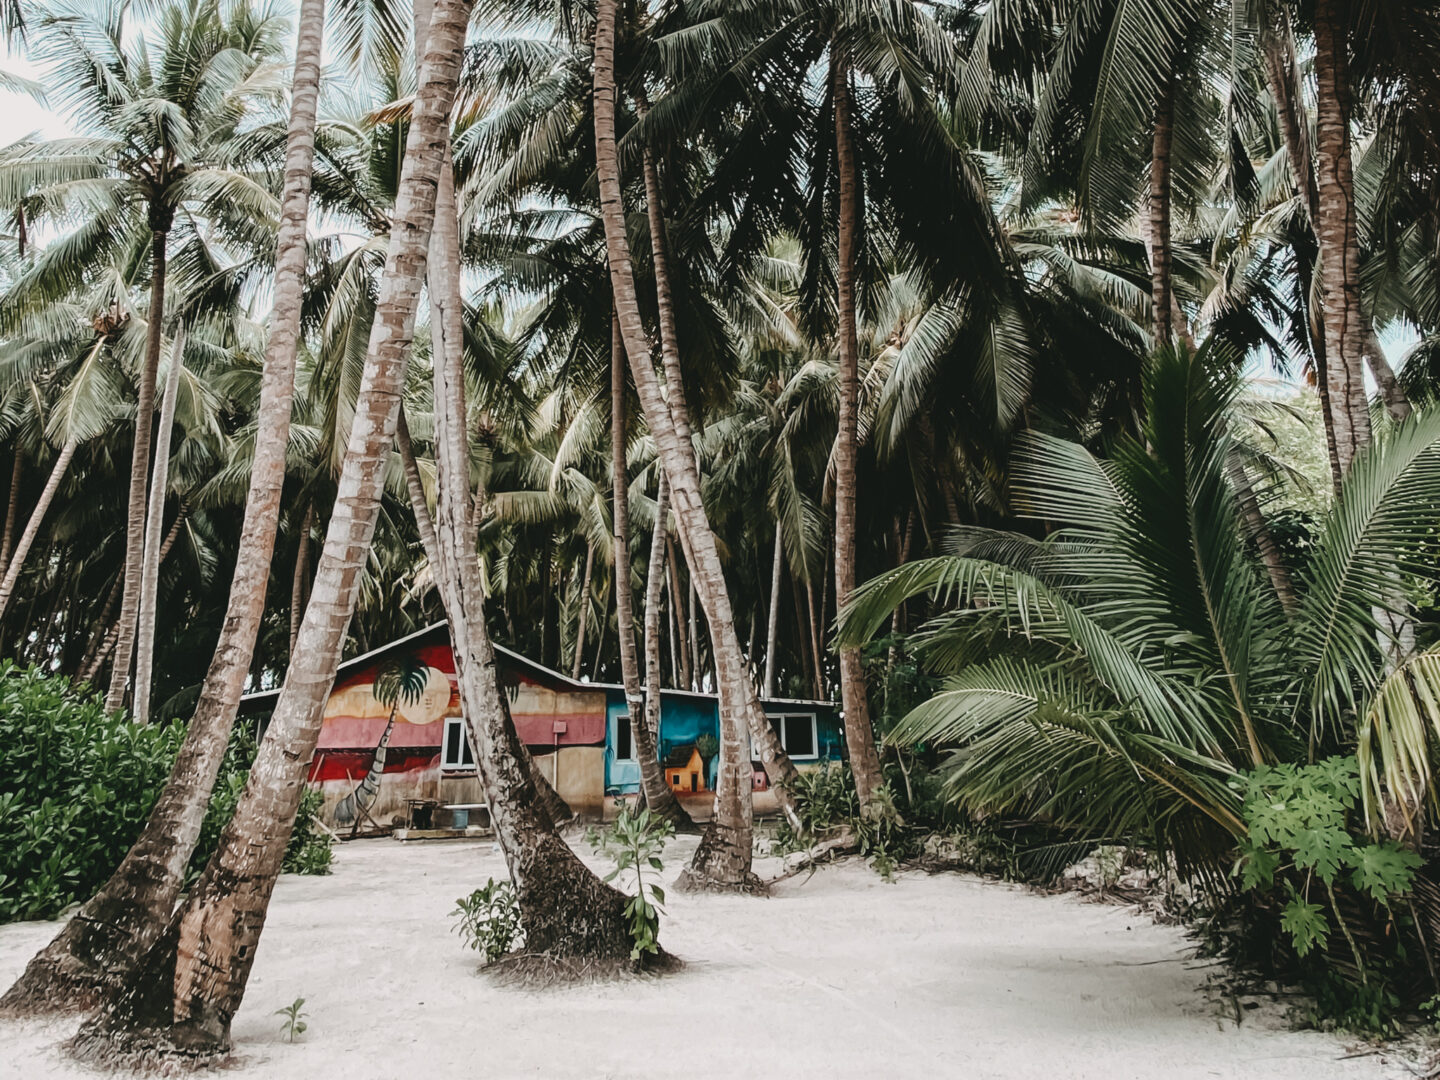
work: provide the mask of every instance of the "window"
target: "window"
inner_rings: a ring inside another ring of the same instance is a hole
[[[475,769],[475,758],[469,742],[463,718],[454,717],[445,719],[444,742],[442,756],[442,770]]]
[[[818,738],[815,714],[809,713],[794,713],[790,714],[773,714],[769,717],[771,724],[788,756],[795,760],[818,759]],[[755,760],[760,760],[759,748],[752,742],[752,755]]]
[[[816,721],[814,715],[787,715],[782,718],[781,740],[788,754],[793,758],[813,758],[818,756]]]
[[[615,718],[614,756],[616,761],[630,761],[635,760],[631,719],[629,715],[621,714]]]

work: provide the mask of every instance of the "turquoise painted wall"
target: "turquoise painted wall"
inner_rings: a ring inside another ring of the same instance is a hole
[[[704,734],[719,738],[718,704],[715,698],[677,694],[663,694],[658,750],[662,762],[676,746],[693,744]],[[775,716],[788,713],[815,713],[817,756],[795,759],[797,766],[825,760],[839,761],[843,758],[842,724],[834,709],[826,705],[792,704],[766,702],[766,715]],[[639,762],[616,760],[617,719],[627,711],[622,691],[607,691],[607,741],[605,759],[605,785],[607,794],[629,794],[639,791]],[[712,759],[708,764],[707,785],[713,790],[719,759]]]

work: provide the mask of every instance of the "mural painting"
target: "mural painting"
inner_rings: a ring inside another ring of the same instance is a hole
[[[441,623],[342,664],[325,709],[309,780],[324,793],[323,815],[333,826],[353,831],[407,823],[413,802],[444,806],[485,802],[463,720],[446,625]],[[597,817],[615,811],[615,798],[638,794],[640,776],[622,687],[575,680],[498,646],[497,665],[518,731],[541,771],[577,814]],[[711,694],[665,689],[657,745],[667,782],[697,818],[708,817],[719,766],[718,700]],[[762,704],[799,769],[843,757],[839,716],[831,702],[767,701]],[[756,813],[771,813],[775,808],[758,755],[751,750]],[[277,690],[246,695],[245,712],[263,715],[279,695]],[[443,828],[451,819],[441,814],[435,823]]]

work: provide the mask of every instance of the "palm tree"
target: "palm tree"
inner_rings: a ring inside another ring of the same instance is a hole
[[[131,462],[124,590],[107,706],[114,709],[123,703],[135,645],[143,571],[147,487],[155,405],[156,378],[165,327],[168,243],[177,218],[196,211],[223,219],[270,206],[270,195],[235,166],[236,133],[247,112],[251,76],[277,53],[274,22],[242,7],[227,13],[213,0],[190,8],[170,7],[162,11],[151,42],[133,32],[129,5],[112,1],[95,10],[44,14],[33,30],[35,55],[51,68],[57,103],[94,134],[90,137],[35,143],[10,156],[8,186],[45,201],[69,202],[60,193],[78,184],[87,194],[89,217],[66,245],[51,245],[69,261],[100,256],[125,240],[129,229],[116,227],[141,217],[149,234],[150,294],[146,315],[147,341],[139,372],[135,435]],[[38,286],[60,268],[42,263],[31,274]]]
[[[202,877],[142,959],[127,988],[109,997],[104,1010],[76,1036],[76,1051],[97,1061],[131,1053],[177,1054],[200,1057],[224,1053],[229,1048],[229,1023],[243,995],[263,920],[299,804],[303,782],[371,546],[421,288],[468,10],[463,0],[439,0],[428,34],[371,340],[371,350],[314,587],[276,711],[234,815]]]
[[[105,886],[29,966],[0,1002],[0,1008],[27,1011],[83,1008],[99,994],[121,985],[173,910],[199,832],[251,666],[264,606],[285,473],[306,258],[306,232],[316,124],[324,9],[323,0],[301,0],[277,246],[272,318],[260,390],[255,451],[227,613],[177,764],[140,837]]]
[[[641,790],[647,807],[655,818],[686,826],[691,823],[664,777],[657,748],[659,700],[658,610],[652,610],[651,581],[647,578],[645,625],[645,684],[642,692],[640,661],[636,653],[630,559],[631,548],[626,426],[626,356],[617,321],[612,321],[612,357],[611,410],[614,541],[614,573],[619,651],[628,716],[641,776]],[[650,573],[658,575],[655,535],[662,535],[668,511],[668,491],[658,504],[649,563]],[[651,727],[652,711],[656,716],[656,727]],[[659,580],[654,581],[654,590],[658,593]],[[658,609],[658,597],[654,597],[653,606]]]
[[[1241,513],[1228,479],[1238,434],[1236,400],[1240,387],[1234,355],[1208,346],[1198,354],[1161,352],[1146,374],[1147,416],[1139,436],[1122,438],[1105,461],[1065,438],[1032,435],[1014,460],[1014,497],[1021,516],[1054,529],[1043,541],[1020,533],[964,528],[952,534],[951,553],[890,571],[862,587],[842,617],[845,640],[864,641],[905,598],[929,595],[939,608],[913,644],[948,679],[940,693],[906,717],[891,739],[964,749],[945,769],[957,802],[969,809],[1046,818],[1083,840],[1139,841],[1172,855],[1183,869],[1219,882],[1244,828],[1232,779],[1238,771],[1360,749],[1368,806],[1384,806],[1381,792],[1404,793],[1401,804],[1412,811],[1432,776],[1409,753],[1439,729],[1424,668],[1394,674],[1390,624],[1372,598],[1393,593],[1395,577],[1427,587],[1440,576],[1419,554],[1440,474],[1440,416],[1419,413],[1356,460],[1299,573],[1300,608],[1288,619],[1244,540]]]

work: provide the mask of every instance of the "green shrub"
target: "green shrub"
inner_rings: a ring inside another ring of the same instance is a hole
[[[180,722],[137,726],[122,711],[106,716],[100,696],[65,678],[0,660],[0,922],[57,918],[68,906],[88,899],[108,878],[139,833],[167,778],[186,728]],[[256,751],[254,739],[237,724],[223,761],[187,874],[192,881],[208,861],[237,804]],[[322,799],[318,791],[306,791],[286,855],[285,872],[328,874],[332,856],[329,837],[312,821]]]
[[[167,777],[184,729],[179,724],[135,725],[121,713],[106,715],[99,697],[67,680],[0,660],[0,922],[57,917],[69,905],[87,898],[105,881],[137,835]]]
[[[648,808],[636,810],[634,804],[627,801],[609,828],[604,830],[590,829],[586,838],[597,853],[608,855],[614,862],[614,868],[602,879],[609,884],[625,871],[634,871],[637,891],[629,900],[624,910],[629,921],[633,946],[631,960],[640,961],[647,955],[658,955],[659,916],[664,912],[665,893],[658,881],[647,878],[647,868],[658,876],[664,869],[661,855],[666,842],[674,833],[674,824],[667,819],[653,816]]]
[[[513,885],[507,880],[497,881],[491,877],[485,885],[475,890],[468,896],[457,899],[457,908],[450,914],[458,918],[454,928],[468,947],[484,953],[487,963],[492,963],[509,952],[522,934],[519,904]]]
[[[323,804],[323,795],[318,788],[307,788],[302,797],[282,866],[282,872],[306,875],[329,875],[333,857],[330,835],[317,826],[317,818]]]

